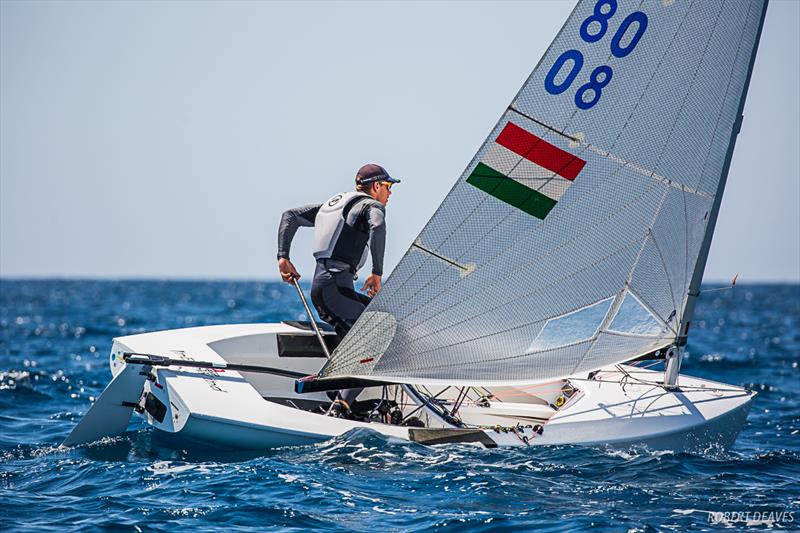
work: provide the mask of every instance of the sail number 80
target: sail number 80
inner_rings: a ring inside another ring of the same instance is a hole
[[[561,94],[570,88],[584,66],[584,56],[578,49],[568,49],[555,60],[545,78],[544,85],[547,92],[554,95]],[[629,55],[635,48],[647,29],[648,21],[647,15],[639,10],[629,14],[622,22],[610,41],[610,51],[614,57],[623,58]],[[608,30],[609,20],[617,13],[617,0],[598,0],[594,7],[593,13],[582,22],[579,32],[582,40],[587,43],[593,43],[602,39]],[[602,90],[612,80],[613,70],[609,65],[601,65],[592,70],[588,82],[579,87],[575,95],[575,103],[578,108],[586,110],[596,105],[602,95]],[[623,40],[628,34],[635,22],[635,31],[623,45]],[[561,81],[557,81],[568,62],[571,62],[566,73]]]

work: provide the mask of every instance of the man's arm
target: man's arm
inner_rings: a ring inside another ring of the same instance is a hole
[[[311,204],[285,211],[282,215],[278,230],[278,256],[279,269],[282,279],[288,283],[292,283],[294,279],[300,279],[299,274],[289,259],[289,254],[292,241],[299,227],[313,227],[316,216],[322,204]]]
[[[371,205],[367,214],[367,220],[370,232],[369,245],[372,258],[372,273],[378,276],[382,276],[386,234],[385,217],[384,209],[375,205]]]
[[[367,290],[367,294],[371,297],[377,294],[380,290],[382,286],[382,277],[386,235],[385,216],[385,212],[383,207],[372,203],[368,208],[366,215],[370,233],[369,244],[372,261],[372,273],[367,278],[361,290]]]

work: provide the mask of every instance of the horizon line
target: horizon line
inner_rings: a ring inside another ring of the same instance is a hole
[[[279,277],[260,278],[248,277],[174,276],[155,276],[151,275],[137,276],[100,276],[78,275],[10,275],[0,274],[0,281],[74,281],[97,282],[122,282],[126,281],[145,282],[228,282],[257,283],[284,283]],[[757,278],[737,279],[736,285],[800,285],[800,277],[796,279],[788,279],[784,278],[774,279]],[[710,279],[703,280],[703,284],[723,285],[730,284],[731,280],[723,279]],[[310,281],[310,277],[306,276],[306,281]]]

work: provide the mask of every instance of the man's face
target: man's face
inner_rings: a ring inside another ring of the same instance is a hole
[[[391,195],[391,183],[385,182],[380,182],[373,185],[373,197],[383,205],[386,206]]]

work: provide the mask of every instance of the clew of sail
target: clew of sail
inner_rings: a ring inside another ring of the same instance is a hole
[[[589,371],[629,359],[676,342],[689,290],[724,172],[766,6],[766,0],[645,0],[581,0],[509,108],[368,308],[322,370],[322,377],[350,375],[398,381],[450,380],[464,382],[540,382]]]

